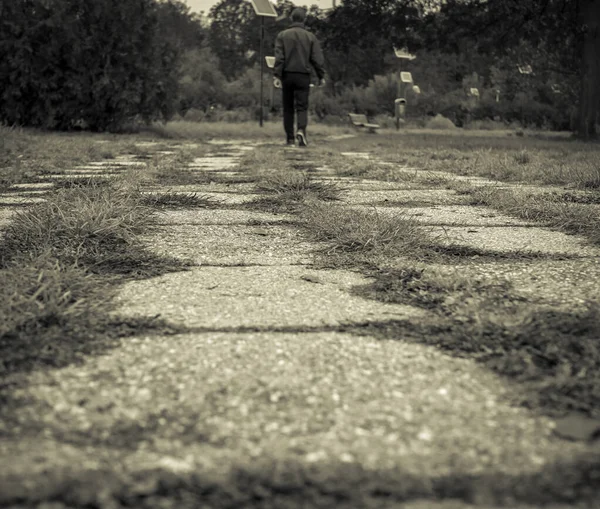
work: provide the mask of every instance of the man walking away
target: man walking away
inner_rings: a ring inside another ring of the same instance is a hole
[[[275,53],[274,78],[276,87],[281,82],[283,103],[284,125],[288,145],[294,145],[294,113],[297,113],[297,129],[296,136],[299,146],[304,147],[308,144],[306,133],[310,85],[311,67],[316,71],[320,86],[324,84],[324,59],[321,47],[316,37],[304,27],[306,12],[300,8],[294,8],[291,14],[292,24],[289,28],[279,33],[275,42]]]

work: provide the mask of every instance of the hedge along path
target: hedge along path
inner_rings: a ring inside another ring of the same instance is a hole
[[[236,173],[233,162],[252,146],[238,143],[220,145],[215,157],[190,164],[186,171],[220,173],[218,183],[190,185],[172,190],[220,197],[221,209],[165,212],[162,228],[146,239],[155,251],[194,260],[197,265],[188,271],[125,284],[118,295],[121,316],[159,316],[182,327],[183,333],[172,335],[146,334],[124,341],[120,347],[83,365],[30,375],[29,385],[14,395],[25,403],[14,412],[19,426],[1,443],[2,456],[14,459],[1,468],[2,500],[17,507],[53,500],[72,507],[94,502],[100,507],[197,507],[200,500],[217,507],[298,507],[309,502],[314,507],[400,507],[459,507],[468,502],[487,508],[502,503],[531,508],[526,503],[570,500],[556,484],[557,473],[591,449],[587,444],[568,442],[553,436],[553,420],[511,403],[519,388],[470,360],[451,357],[432,347],[350,333],[353,328],[393,320],[427,320],[427,311],[406,305],[386,304],[357,297],[350,291],[370,280],[347,270],[316,270],[312,251],[317,247],[287,223],[294,215],[263,213],[234,208],[254,196],[251,185],[226,181],[244,175],[243,168]],[[345,179],[347,204],[359,208],[413,189]],[[478,229],[507,227],[497,215],[493,223],[482,220]]]

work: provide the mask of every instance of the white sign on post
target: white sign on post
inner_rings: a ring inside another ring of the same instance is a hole
[[[268,68],[273,69],[275,64],[275,57],[273,56],[267,56],[265,57],[266,63]]]
[[[404,83],[411,83],[414,81],[410,72],[402,71],[400,74],[401,81]]]
[[[397,58],[404,59],[413,60],[417,57],[416,56],[409,53],[408,52],[405,48],[398,49],[394,47],[394,52]]]
[[[532,73],[532,69],[531,65],[527,64],[528,65],[518,65],[518,69],[521,74],[530,74]]]
[[[272,3],[268,0],[250,0],[254,8],[255,12],[258,16],[277,17],[277,13]]]

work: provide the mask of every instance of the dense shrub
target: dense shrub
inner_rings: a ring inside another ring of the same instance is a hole
[[[94,130],[116,130],[134,118],[148,120],[170,117],[176,95],[177,79],[176,75],[177,55],[175,48],[161,32],[159,6],[155,0],[68,0],[60,1],[30,0],[26,2],[3,2],[0,22],[0,120],[6,123],[56,129],[68,129],[80,124]]]

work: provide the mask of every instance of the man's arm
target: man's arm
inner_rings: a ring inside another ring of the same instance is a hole
[[[283,41],[279,33],[275,41],[275,62],[273,72],[275,77],[282,79],[283,72],[285,60],[285,54]]]
[[[314,36],[312,46],[311,44],[310,62],[314,69],[316,73],[319,80],[323,80],[325,75],[325,71],[324,66],[325,63],[323,53],[318,39]]]

